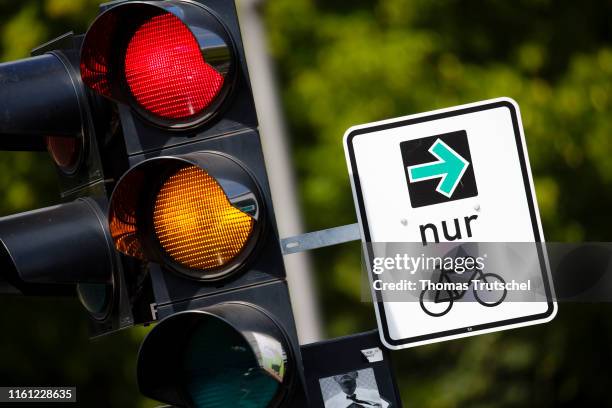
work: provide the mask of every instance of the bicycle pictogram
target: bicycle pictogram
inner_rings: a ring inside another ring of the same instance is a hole
[[[505,280],[499,275],[492,273],[485,273],[482,269],[474,268],[470,271],[466,271],[459,273],[452,269],[439,268],[440,275],[437,284],[445,289],[426,289],[421,292],[419,302],[422,309],[425,313],[433,317],[439,317],[448,313],[451,309],[455,300],[459,300],[463,298],[471,287],[475,300],[484,307],[495,307],[503,302],[507,294],[507,290],[505,286]],[[467,284],[468,288],[466,289],[457,290],[455,286],[457,279]],[[495,289],[494,282],[499,282],[504,289]],[[483,290],[475,281],[479,283],[483,283],[487,284]]]

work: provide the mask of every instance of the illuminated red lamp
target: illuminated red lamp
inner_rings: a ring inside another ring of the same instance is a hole
[[[125,58],[125,76],[131,92],[139,104],[150,112],[163,118],[178,119],[197,116],[209,106],[219,94],[225,81],[223,75],[206,63],[193,34],[178,18],[168,12],[154,17],[140,26],[129,42]]]
[[[81,53],[81,75],[85,84],[95,91],[114,100],[129,104],[147,119],[163,126],[182,128],[201,123],[211,118],[218,110],[231,88],[233,73],[233,53],[230,37],[222,23],[204,7],[193,3],[168,1],[119,4],[100,15],[86,34]],[[181,10],[180,17],[174,13]]]

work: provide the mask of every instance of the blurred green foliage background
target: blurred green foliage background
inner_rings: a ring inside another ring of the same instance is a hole
[[[548,241],[611,240],[609,231],[612,194],[612,1],[492,0],[481,1],[437,0],[381,0],[377,1],[269,0],[262,7],[289,125],[307,228],[312,230],[356,222],[341,140],[344,131],[352,125],[501,96],[513,97],[520,105],[545,233]],[[612,307],[608,304],[562,304],[557,318],[550,324],[422,347],[394,353],[399,383],[405,406],[442,407],[482,407],[610,405],[608,392],[612,379]],[[153,405],[138,395],[134,381],[134,360],[142,333],[139,329],[88,342],[86,317],[73,300],[2,299],[0,318],[0,385],[77,385],[82,407],[132,407]],[[96,13],[96,0],[0,0],[0,52],[3,61],[27,56],[30,49],[69,29],[81,33]],[[313,253],[328,337],[348,334],[374,327],[372,304],[360,302],[359,245],[346,245]],[[58,201],[54,170],[45,154],[0,153],[0,213],[5,215]]]

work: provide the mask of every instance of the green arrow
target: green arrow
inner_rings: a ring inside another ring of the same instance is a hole
[[[451,148],[440,139],[437,139],[428,151],[439,160],[437,161],[408,167],[409,178],[410,182],[416,182],[438,178],[441,178],[435,190],[449,198],[451,197],[469,164],[469,162]]]

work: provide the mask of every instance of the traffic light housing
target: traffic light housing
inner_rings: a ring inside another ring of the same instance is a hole
[[[138,381],[143,394],[176,406],[306,406],[300,353],[265,166],[235,5],[227,0],[169,1],[130,1],[106,3],[85,35],[67,34],[35,50],[32,58],[0,66],[17,79],[1,91],[19,102],[0,100],[0,106],[11,114],[0,122],[0,149],[47,150],[57,167],[64,204],[0,219],[1,261],[12,263],[14,272],[5,278],[32,292],[42,288],[56,295],[67,287],[76,292],[91,318],[94,336],[137,324],[158,322],[144,341],[138,359]],[[38,92],[38,100],[20,97]]]
[[[300,351],[287,286],[254,106],[234,2],[213,0],[196,2],[174,1],[125,2],[107,6],[85,35],[81,55],[81,74],[85,85],[117,106],[128,167],[116,182],[110,199],[108,217],[110,232],[117,251],[147,266],[152,293],[152,319],[160,321],[144,341],[138,359],[138,380],[142,393],[163,402],[183,406],[306,406]],[[265,353],[275,355],[273,365]],[[192,349],[194,358],[184,357]]]
[[[117,171],[123,171],[126,162],[117,151],[117,139],[121,136],[114,107],[84,86],[80,74],[80,53],[83,36],[67,33],[35,49],[31,58],[0,64],[0,75],[7,80],[1,89],[0,108],[5,113],[0,120],[0,150],[47,150],[56,168],[63,203],[56,206],[7,217],[0,219],[0,240],[3,244],[1,261],[5,279],[15,289],[12,293],[52,296],[63,295],[77,296],[91,317],[92,335],[99,335],[130,326],[136,322],[149,321],[149,301],[140,302],[145,296],[128,292],[128,288],[138,286],[133,274],[124,276],[123,271],[126,267],[134,269],[139,267],[120,259],[113,247],[106,220],[108,197],[113,188],[109,182]]]

